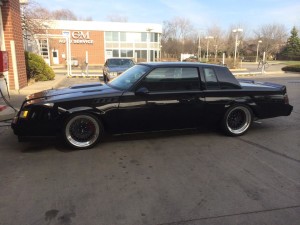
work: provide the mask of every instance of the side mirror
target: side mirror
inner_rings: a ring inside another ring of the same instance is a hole
[[[141,96],[145,96],[149,94],[149,90],[145,87],[140,87],[142,88],[137,89],[135,92],[136,95]]]

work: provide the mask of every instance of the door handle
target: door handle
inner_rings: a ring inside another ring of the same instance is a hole
[[[188,97],[184,98],[180,98],[179,101],[181,103],[189,103],[195,100],[196,99],[191,97]]]

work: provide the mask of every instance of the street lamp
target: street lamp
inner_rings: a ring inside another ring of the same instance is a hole
[[[201,38],[199,33],[198,40],[198,61],[201,61]]]
[[[150,36],[150,32],[154,29],[150,28],[148,28],[146,29],[147,33],[147,62],[151,61],[150,60],[149,50],[150,48],[150,40],[151,42]]]
[[[200,61],[202,61],[202,57],[201,44],[201,30],[198,35],[198,61],[202,62]]]
[[[258,60],[258,56],[259,46],[261,42],[262,44],[262,40],[258,40],[257,49],[256,62],[257,64]]]
[[[211,36],[206,36],[205,39],[207,39],[207,49],[206,58],[206,62],[208,62],[208,55],[209,43],[209,39],[213,39],[215,37]]]
[[[214,60],[216,63],[217,59],[218,49],[218,45],[214,45],[215,47],[215,60]]]
[[[232,30],[233,33],[235,33],[235,45],[234,60],[234,67],[236,64],[236,56],[237,52],[238,38],[238,34],[239,32],[243,32],[243,29],[239,28]]]

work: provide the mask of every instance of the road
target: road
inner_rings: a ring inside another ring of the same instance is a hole
[[[19,143],[9,127],[0,127],[0,225],[78,225],[99,224],[103,225],[168,224],[174,225],[225,224],[267,224],[298,225],[300,220],[300,76],[285,78],[270,78],[266,80],[287,85],[290,101],[294,108],[292,116],[269,119],[254,124],[246,135],[235,138],[227,137],[213,129],[194,130],[108,137],[100,144],[91,150],[73,151],[57,140],[53,140]],[[80,82],[94,82],[98,80],[68,79],[64,86]]]

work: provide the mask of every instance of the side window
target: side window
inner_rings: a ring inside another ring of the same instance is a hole
[[[169,91],[182,91],[195,90],[199,90],[199,83],[198,68],[189,68],[173,67],[171,68],[157,68],[152,71],[146,76],[142,82],[142,86],[147,88],[150,92]]]
[[[215,71],[211,68],[204,68],[204,73],[206,84],[206,86],[207,90],[211,90],[220,89],[219,83],[216,76]]]
[[[236,78],[232,74],[227,67],[216,67],[215,70],[216,74],[218,78],[219,83],[222,89],[240,89],[241,87],[239,83]]]

